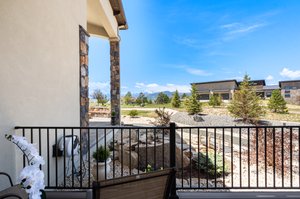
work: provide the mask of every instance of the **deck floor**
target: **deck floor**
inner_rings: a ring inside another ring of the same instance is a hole
[[[252,199],[261,198],[259,199],[266,198],[278,198],[282,199],[287,198],[300,199],[300,191],[294,192],[296,191],[292,192],[178,192],[179,198],[182,199],[222,199],[226,198],[237,199]]]

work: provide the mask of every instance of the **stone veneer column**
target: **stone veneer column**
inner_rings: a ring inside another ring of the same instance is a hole
[[[89,107],[88,84],[88,50],[89,46],[88,45],[89,35],[80,25],[80,46],[79,44],[80,52],[80,125],[81,127],[85,127],[89,126],[89,119],[88,115]]]
[[[111,62],[110,69],[111,77],[110,81],[111,95],[111,114],[115,113],[116,121],[116,125],[120,125],[120,77],[120,64],[119,39],[117,38],[110,38],[110,64]]]
[[[88,75],[88,52],[89,48],[88,43],[89,39],[89,35],[86,30],[82,27],[80,25],[79,30],[79,44],[80,62],[80,66],[79,70],[80,76],[80,86],[79,84],[80,90],[80,126],[83,127],[88,127],[89,125],[89,118],[88,114],[89,110],[89,103],[88,82],[89,80]],[[82,128],[81,133],[81,141],[82,147],[81,149],[84,155],[87,152],[88,148],[88,130]]]

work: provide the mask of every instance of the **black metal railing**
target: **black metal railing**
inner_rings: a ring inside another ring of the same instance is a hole
[[[299,136],[300,130],[299,126],[265,126],[259,127],[255,126],[229,127],[177,127],[176,130],[180,138],[180,165],[182,165],[177,172],[177,189],[250,189],[300,189],[300,150],[299,152],[300,143]]]
[[[36,143],[40,154],[45,160],[46,164],[41,167],[45,174],[46,189],[90,189],[93,181],[109,179],[176,166],[177,172],[176,189],[296,189],[300,189],[300,126],[245,126],[199,127],[176,127],[173,122],[167,127],[137,127],[133,126],[89,127],[15,127],[17,135],[25,136],[31,143]],[[101,146],[111,149],[111,162],[104,162],[104,172],[98,170],[100,164],[94,164],[92,153]],[[23,159],[23,168],[27,164]]]
[[[17,135],[21,135],[27,138],[28,142],[35,143],[38,148],[39,153],[45,160],[45,164],[39,168],[44,171],[46,189],[88,189],[92,187],[92,182],[95,181],[115,178],[165,168],[176,165],[171,163],[170,154],[175,154],[169,140],[170,127],[119,127],[115,126],[113,127],[15,127]],[[101,146],[110,149],[111,162],[105,161],[103,172],[98,169],[100,165],[93,162],[93,152]],[[27,165],[23,157],[23,168]],[[173,140],[175,140],[175,134],[173,134]]]

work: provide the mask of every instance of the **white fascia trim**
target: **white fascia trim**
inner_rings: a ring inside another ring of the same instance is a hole
[[[103,24],[104,28],[107,33],[109,37],[111,37],[115,38],[115,37],[119,38],[118,33],[118,24],[116,19],[114,15],[113,14],[113,10],[109,1],[110,0],[99,0],[100,8],[102,12],[103,14],[104,12],[103,20]]]

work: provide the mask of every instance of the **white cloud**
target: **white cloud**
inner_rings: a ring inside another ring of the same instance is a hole
[[[209,76],[213,74],[207,72],[206,71],[194,68],[186,68],[186,71],[191,74],[199,76]]]
[[[300,70],[293,71],[287,68],[283,68],[283,69],[280,73],[281,76],[284,77],[291,79],[293,79],[300,78]]]
[[[233,23],[226,24],[219,26],[223,29],[230,29],[234,28],[241,25],[240,24],[240,23],[235,22]]]
[[[110,83],[108,82],[89,82],[89,93],[92,94],[95,89],[100,89],[101,91],[102,92],[107,95],[108,94],[110,93]]]
[[[275,78],[271,75],[268,75],[266,78],[267,81],[271,81]]]
[[[194,38],[188,37],[175,36],[174,41],[179,44],[194,48],[199,48],[199,42],[198,40]]]
[[[261,27],[265,26],[265,24],[255,24],[251,25],[242,25],[233,29],[234,30],[232,30],[227,33],[231,35],[234,34],[238,34],[243,33],[252,32]]]
[[[181,85],[171,84],[161,85],[154,83],[149,84],[141,83],[136,83],[135,87],[139,89],[144,92],[150,93],[159,92],[167,91],[174,92],[176,90],[180,91],[178,92],[183,92],[185,93],[190,92],[190,85]]]
[[[241,76],[233,76],[235,77],[226,78],[229,80],[234,80],[234,79],[238,81],[241,81],[245,78]]]
[[[220,26],[220,28],[224,31],[224,35],[223,40],[226,41],[231,40],[238,37],[242,35],[249,34],[247,33],[253,32],[267,25],[266,23],[258,23],[246,24],[234,22],[234,23],[225,24]]]

